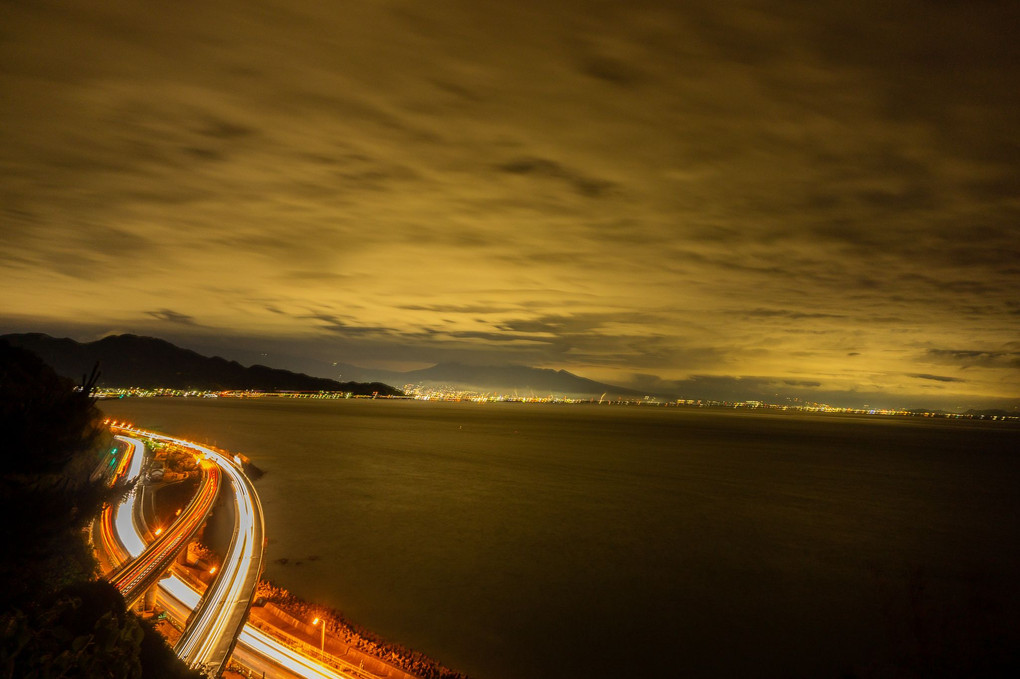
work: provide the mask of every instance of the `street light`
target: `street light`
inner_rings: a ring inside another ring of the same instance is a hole
[[[316,617],[313,621],[312,625],[317,625],[322,621],[321,630],[321,639],[320,654],[320,658],[324,660],[324,646],[325,624],[324,620],[320,621],[320,618]]]

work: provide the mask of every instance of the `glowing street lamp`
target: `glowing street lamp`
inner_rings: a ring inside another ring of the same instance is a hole
[[[313,621],[312,625],[317,625],[322,621],[321,630],[321,635],[320,658],[324,660],[324,646],[325,624],[325,620],[320,620],[317,616]]]

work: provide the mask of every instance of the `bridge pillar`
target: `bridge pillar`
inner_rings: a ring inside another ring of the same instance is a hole
[[[141,613],[149,612],[155,610],[157,592],[159,583],[158,579],[154,584],[147,588],[142,596],[138,600],[136,607],[136,612]]]
[[[178,552],[176,560],[179,565],[189,566],[193,564],[193,558],[191,554],[193,547],[192,547],[194,540],[189,540],[187,544]]]

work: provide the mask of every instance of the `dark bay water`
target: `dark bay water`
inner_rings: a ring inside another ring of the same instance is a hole
[[[481,679],[611,676],[896,676],[896,671],[931,677],[936,669],[983,674],[1016,660],[1020,610],[1020,460],[1018,428],[985,422],[823,416],[631,407],[357,401],[149,399],[101,402],[108,415],[247,454],[268,474],[257,482],[269,535],[267,575],[302,596],[334,606],[369,628]]]

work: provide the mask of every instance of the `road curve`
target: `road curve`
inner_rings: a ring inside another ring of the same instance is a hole
[[[125,539],[131,540],[131,536],[136,535],[137,531],[116,531],[114,524],[122,507],[130,504],[131,510],[126,516],[133,514],[133,505],[136,489],[132,488],[122,499],[119,505],[105,505],[99,519],[99,529],[107,554],[113,557],[113,566],[117,567],[130,558],[138,556],[145,548],[144,542],[139,538],[136,544],[132,539],[131,549],[123,543],[117,533],[125,533]],[[145,452],[144,442],[136,438],[117,436],[115,438],[128,445],[115,480],[123,473],[123,477],[126,482],[131,482],[137,479],[144,464]]]
[[[209,515],[219,491],[221,474],[219,468],[211,463],[203,463],[202,476],[199,490],[177,519],[135,558],[107,578],[121,592],[129,606],[138,599],[148,587],[152,586],[169,567],[180,551],[184,548]]]
[[[356,666],[351,666],[349,675],[297,652],[250,624],[246,624],[238,636],[237,660],[257,669],[259,664],[268,662],[279,670],[267,672],[266,677],[300,677],[306,679],[346,679],[350,676],[364,676]],[[100,533],[105,551],[120,561],[140,555],[145,549],[144,529],[134,524],[133,519],[137,497],[132,490],[119,505],[104,512]],[[158,582],[159,591],[158,598],[166,608],[182,621],[200,604],[202,595],[174,574]],[[133,456],[129,463],[126,478],[130,481],[139,475],[143,463],[144,445],[138,438],[120,436],[116,438],[134,445]],[[259,659],[255,663],[245,662],[252,658]]]
[[[119,429],[151,439],[169,442],[193,449],[217,466],[232,486],[236,502],[235,523],[232,538],[216,578],[207,590],[175,648],[178,655],[190,666],[200,669],[209,676],[218,676],[227,660],[245,623],[262,567],[264,543],[264,522],[259,501],[253,486],[241,469],[238,462],[221,453],[194,443],[171,437],[126,427]]]

